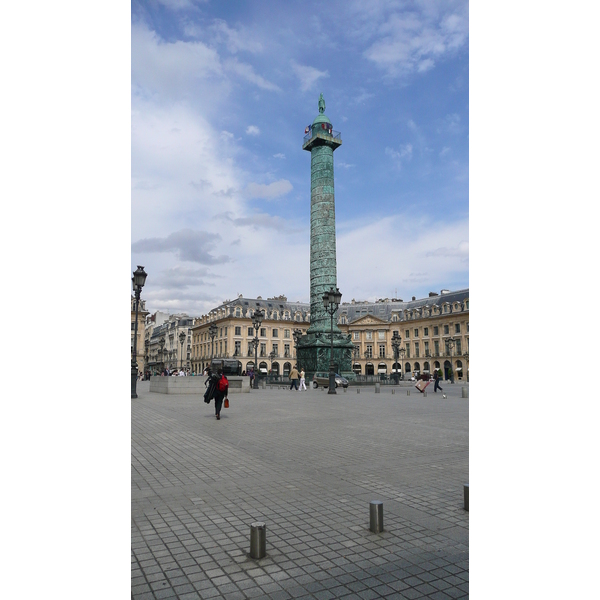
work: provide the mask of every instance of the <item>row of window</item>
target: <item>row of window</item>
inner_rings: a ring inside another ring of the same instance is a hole
[[[386,335],[386,330],[380,330],[376,332],[379,340],[384,340]],[[457,334],[461,334],[461,324],[459,323],[454,324],[453,333]],[[365,331],[365,340],[372,340],[374,331]],[[443,335],[450,335],[450,325],[443,325]],[[432,326],[433,336],[439,336],[440,326]],[[359,340],[361,335],[361,331],[354,331],[352,334],[354,340]],[[429,327],[423,327],[423,337],[429,337]],[[413,330],[413,338],[417,338],[420,337],[418,327]],[[411,335],[410,329],[405,329],[405,339],[410,339]],[[467,321],[466,326],[466,331],[469,332],[469,324]],[[393,333],[399,333],[399,331],[395,331]]]
[[[445,356],[458,355],[462,355],[462,344],[460,338],[453,341],[446,340],[443,347]],[[413,342],[412,357],[420,357],[420,342]],[[364,358],[373,358],[373,345],[367,344],[365,348]],[[423,346],[424,356],[431,356],[430,341],[424,341]],[[440,341],[433,341],[433,356],[440,356]],[[379,352],[379,358],[386,358],[386,344],[379,344],[378,348]],[[411,343],[405,342],[404,353],[406,358],[411,358]],[[355,344],[354,357],[360,357],[360,346]]]
[[[227,336],[227,326],[219,328],[217,337],[221,338]],[[291,339],[291,329],[283,329],[283,337],[286,339]],[[210,335],[206,332],[201,334],[200,335],[200,341],[210,341]],[[237,325],[234,329],[234,335],[238,336],[242,336],[242,327]],[[271,334],[271,338],[279,338],[279,329],[273,328]],[[253,327],[247,327],[247,335],[252,337],[255,335],[255,331]],[[260,328],[259,337],[267,337],[267,328]]]

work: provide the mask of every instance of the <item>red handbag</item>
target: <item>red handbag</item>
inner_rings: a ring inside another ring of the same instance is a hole
[[[229,402],[228,398],[225,398],[224,401],[224,408],[229,408]]]

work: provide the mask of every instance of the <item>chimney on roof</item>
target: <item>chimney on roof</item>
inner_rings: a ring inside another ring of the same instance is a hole
[[[441,294],[445,294],[450,293],[450,290],[446,289],[442,289],[441,292]]]
[[[439,296],[438,295],[438,294],[434,292],[429,292],[429,297]]]
[[[416,299],[416,297],[414,296],[412,296],[412,301],[415,301]]]

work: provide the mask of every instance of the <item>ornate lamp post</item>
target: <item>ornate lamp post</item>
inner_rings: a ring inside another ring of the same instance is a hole
[[[183,370],[183,351],[184,343],[186,339],[186,334],[183,330],[179,335],[179,340],[182,348],[181,353],[181,362],[180,360],[181,366],[181,370]]]
[[[258,358],[257,351],[259,343],[258,332],[262,323],[264,317],[264,313],[260,308],[254,311],[252,319],[253,326],[255,330],[255,338],[251,341],[254,346],[255,358],[254,370],[255,374],[254,379],[254,389],[258,389],[258,372],[259,374],[257,359]]]
[[[466,363],[466,377],[467,383],[469,380],[469,368],[468,366],[469,356],[468,352],[462,353]]]
[[[296,328],[293,332],[293,336],[295,349],[296,359],[296,365],[299,370],[300,368],[298,353],[298,345],[299,341],[302,336],[302,330],[298,328]]]
[[[276,356],[276,354],[274,350],[272,350],[269,354],[270,361],[271,367],[271,377],[272,375],[272,368],[273,360]]]
[[[329,376],[329,385],[328,394],[336,394],[335,385],[335,363],[333,359],[333,317],[337,310],[341,302],[342,293],[340,293],[338,288],[331,287],[330,290],[323,295],[323,302],[325,310],[330,316],[331,322],[331,340],[330,353]]]
[[[398,352],[401,363],[404,359],[404,357],[406,352],[405,348],[402,348],[400,346]],[[402,370],[402,366],[401,364],[401,368]]]
[[[144,270],[144,267],[139,265],[133,275],[132,280],[133,284],[133,288],[135,295],[135,313],[134,336],[134,342],[131,366],[131,398],[137,398],[136,387],[138,374],[137,355],[137,343],[138,321],[138,315],[139,303],[142,289],[145,284],[147,274]]]
[[[215,323],[212,323],[209,327],[209,336],[211,339],[212,344],[211,348],[211,364],[214,357],[214,338],[216,337],[217,331],[217,327]]]
[[[452,384],[454,383],[454,368],[452,358],[453,355],[452,352],[456,342],[456,340],[452,337],[447,340],[447,344],[449,349],[450,355],[451,375],[450,379]]]
[[[395,368],[395,376],[396,384],[398,384],[398,356],[401,342],[401,338],[396,330],[393,334],[391,344],[394,352]]]
[[[148,367],[149,359],[148,353],[149,351],[149,341],[147,338],[144,343],[145,348],[144,363],[144,380],[147,370],[149,373],[149,365]]]
[[[165,340],[164,336],[159,339],[160,350],[159,350],[161,358],[161,374],[164,370],[164,350]]]

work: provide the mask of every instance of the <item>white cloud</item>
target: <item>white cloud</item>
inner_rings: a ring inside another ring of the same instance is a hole
[[[224,20],[216,19],[211,29],[215,34],[215,41],[225,44],[229,52],[234,54],[243,51],[249,52],[254,54],[263,52],[263,46],[255,34],[245,28],[235,29],[230,28]]]
[[[256,126],[253,125],[249,125],[246,129],[246,134],[256,136],[260,135],[260,129]]]
[[[328,71],[321,71],[313,67],[301,65],[292,60],[291,62],[293,71],[300,80],[300,87],[303,92],[310,90],[319,79],[329,77]]]
[[[465,46],[468,36],[468,2],[447,2],[447,3],[415,5],[415,10],[395,11],[393,5],[382,5],[381,10],[369,15],[371,21],[369,28],[374,29],[374,21],[378,23],[376,28],[378,39],[365,50],[364,55],[382,69],[391,77],[401,77],[416,71],[422,73],[435,67],[435,61],[441,59],[447,54]]]
[[[391,157],[393,161],[395,161],[398,167],[406,160],[410,160],[412,157],[412,153],[413,149],[412,144],[408,143],[407,144],[401,145],[398,151],[392,148],[388,147],[385,148],[385,154]]]
[[[278,153],[273,155],[274,158],[284,159],[286,158],[285,154],[281,153]]]
[[[262,89],[270,91],[282,91],[277,85],[270,82],[261,76],[255,73],[253,67],[248,64],[239,62],[236,58],[228,59],[223,62],[223,66],[227,71],[232,73],[253,84]]]
[[[249,183],[246,188],[246,195],[251,198],[263,198],[261,199],[271,200],[287,194],[293,189],[292,185],[286,178],[269,184]]]

